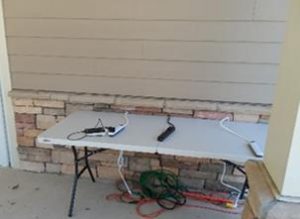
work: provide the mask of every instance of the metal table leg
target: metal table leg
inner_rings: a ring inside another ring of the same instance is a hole
[[[69,210],[68,216],[71,217],[73,216],[73,211],[75,199],[76,192],[78,179],[79,179],[78,166],[78,154],[76,149],[73,145],[72,148],[72,149],[74,157],[74,166],[75,170],[73,183],[71,197],[70,205]]]
[[[95,182],[95,178],[91,170],[88,158],[93,155],[99,152],[105,151],[105,149],[101,149],[93,151],[89,151],[86,146],[85,148],[84,146],[84,155],[81,157],[79,157],[79,153],[73,145],[72,148],[72,149],[74,157],[74,176],[72,188],[70,204],[68,214],[69,218],[73,216],[74,203],[75,204],[76,193],[78,181],[81,175],[87,170],[88,170],[90,176],[92,181]],[[79,163],[84,160],[84,166],[79,172]]]

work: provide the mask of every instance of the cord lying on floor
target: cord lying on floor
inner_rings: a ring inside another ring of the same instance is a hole
[[[231,190],[238,192],[233,201],[232,198],[232,193],[214,193],[219,195],[213,195],[200,192],[192,192],[188,191],[187,187],[181,183],[179,181],[177,176],[171,172],[162,170],[155,171],[146,171],[141,174],[139,181],[139,183],[131,183],[139,188],[129,188],[128,183],[123,176],[121,176],[122,180],[117,187],[121,189],[120,185],[124,186],[121,191],[122,193],[111,194],[107,196],[107,200],[116,201],[132,204],[136,204],[136,212],[142,219],[152,219],[157,217],[167,210],[171,210],[179,207],[198,208],[231,214],[240,214],[240,210],[231,210],[228,208],[238,207],[238,199],[240,192],[238,189],[228,184],[223,181],[224,176],[221,177],[222,184]],[[143,213],[144,206],[153,205],[155,202],[159,208],[149,213]],[[194,204],[192,201],[203,202],[203,204]],[[226,173],[226,163],[224,166],[223,175]],[[131,194],[135,194],[137,196],[132,196]]]
[[[123,168],[125,162],[124,161],[123,151],[120,151],[117,162],[118,167],[118,171],[120,176],[123,183],[126,188],[127,192],[131,195],[133,195],[133,193],[128,185],[128,184],[122,172],[122,168]]]

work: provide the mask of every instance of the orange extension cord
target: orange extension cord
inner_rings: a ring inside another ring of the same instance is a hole
[[[157,203],[155,199],[151,199],[145,198],[143,199],[139,198],[135,198],[126,192],[124,193],[117,193],[111,194],[106,197],[107,200],[111,201],[115,201],[133,204],[136,204],[136,210],[137,216],[138,214],[141,219],[152,219],[156,218],[168,210],[161,208],[157,210],[147,214],[142,212],[142,208],[146,205]],[[209,195],[205,195],[200,193],[192,192],[183,192],[183,196],[184,195],[191,200],[198,201],[203,201],[215,204],[223,204],[226,206],[231,206],[233,203],[233,201],[228,199],[223,198]],[[195,208],[215,211],[223,213],[232,214],[240,214],[240,212],[235,210],[223,209],[215,207],[210,207],[198,204],[197,205],[191,204],[186,204],[183,206],[177,206],[180,207]]]

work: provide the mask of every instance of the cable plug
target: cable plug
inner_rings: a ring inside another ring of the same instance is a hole
[[[238,207],[237,203],[227,203],[226,202],[225,207],[230,209],[234,209]]]
[[[262,149],[256,141],[252,141],[248,142],[248,144],[249,146],[257,157],[263,157],[264,155],[264,153]]]

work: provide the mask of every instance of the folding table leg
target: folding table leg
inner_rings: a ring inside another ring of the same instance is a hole
[[[73,216],[73,211],[75,202],[76,194],[77,187],[78,181],[81,175],[87,170],[88,170],[90,176],[92,181],[95,182],[95,178],[91,170],[88,158],[93,155],[100,152],[105,151],[105,149],[100,149],[93,151],[88,151],[87,147],[84,147],[84,155],[81,157],[79,157],[79,153],[78,152],[74,146],[72,146],[72,149],[74,157],[74,176],[72,189],[71,196],[70,204],[69,209],[68,216],[71,217]],[[79,165],[80,161],[84,161],[85,166],[80,170],[79,169]]]
[[[244,199],[245,193],[247,188],[249,188],[247,176],[246,175],[246,179],[245,182],[241,191],[240,199]]]
[[[91,170],[88,159],[89,155],[88,154],[88,150],[86,146],[84,149],[84,155],[85,165],[93,182],[95,182],[95,179]]]
[[[79,177],[80,177],[78,169],[79,166],[78,153],[76,150],[77,149],[73,146],[72,145],[72,149],[74,157],[74,166],[75,170],[73,184],[71,196],[69,211],[68,216],[71,217],[73,216],[73,211],[75,200],[77,185]]]

